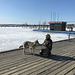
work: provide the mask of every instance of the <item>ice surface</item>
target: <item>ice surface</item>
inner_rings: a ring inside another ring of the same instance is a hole
[[[68,39],[68,34],[61,34],[55,33],[43,32],[33,31],[32,29],[19,27],[0,27],[0,52],[6,51],[14,49],[19,48],[20,44],[21,46],[23,42],[26,41],[36,41],[34,40],[38,39],[40,43],[44,43],[43,42],[45,38],[45,35],[48,34],[52,35],[51,36],[51,39],[54,41],[65,40],[63,39]],[[71,38],[75,38],[75,35],[73,34],[72,33]]]

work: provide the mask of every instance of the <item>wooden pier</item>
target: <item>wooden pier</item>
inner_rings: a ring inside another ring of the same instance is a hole
[[[27,55],[23,55],[23,53],[22,49],[18,50],[11,51],[2,53],[0,53],[0,75],[75,75],[75,39],[71,39],[70,42],[66,40],[53,43],[52,55],[48,58],[44,56],[40,56],[39,54],[39,50],[44,47],[42,46],[37,46],[35,50],[35,55],[30,55],[29,51],[27,51]]]

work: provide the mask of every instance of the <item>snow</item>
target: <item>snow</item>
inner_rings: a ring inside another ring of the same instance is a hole
[[[0,52],[6,51],[14,49],[19,48],[20,44],[21,46],[23,42],[26,41],[34,41],[38,39],[40,43],[44,43],[43,42],[45,38],[45,35],[48,34],[52,35],[51,36],[51,38],[53,42],[56,41],[67,39],[68,39],[68,34],[63,34],[53,33],[43,32],[33,31],[32,29],[19,27],[0,27]],[[71,38],[75,38],[75,35],[73,34],[71,34]]]

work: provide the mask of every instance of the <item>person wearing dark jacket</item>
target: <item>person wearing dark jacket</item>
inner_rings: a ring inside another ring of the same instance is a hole
[[[52,47],[52,42],[51,37],[48,33],[46,36],[46,39],[45,39],[43,44],[45,48],[43,49],[41,49],[40,53],[41,55],[46,54],[48,57],[51,53]]]

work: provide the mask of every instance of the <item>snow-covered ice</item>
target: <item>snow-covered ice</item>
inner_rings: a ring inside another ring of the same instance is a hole
[[[6,51],[14,49],[19,48],[20,44],[21,46],[23,42],[26,41],[36,41],[34,40],[38,39],[40,43],[44,43],[43,42],[45,38],[45,36],[47,33],[51,35],[51,39],[54,41],[65,40],[63,39],[68,39],[68,34],[61,34],[55,33],[43,32],[33,31],[33,30],[28,28],[26,29],[27,28],[17,27],[0,27],[0,52]],[[75,34],[73,34],[72,33],[71,38],[75,38]]]

